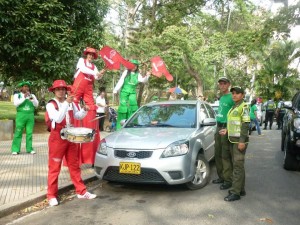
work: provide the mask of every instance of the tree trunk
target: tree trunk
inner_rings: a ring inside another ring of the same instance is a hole
[[[192,67],[190,62],[187,57],[188,56],[184,56],[183,59],[184,64],[188,72],[195,80],[197,85],[197,89],[196,92],[198,98],[200,96],[203,97],[203,83],[201,77],[201,75]]]

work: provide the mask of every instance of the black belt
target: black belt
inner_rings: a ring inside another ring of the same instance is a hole
[[[223,123],[217,122],[217,126],[220,127],[224,127],[224,129],[227,125],[227,123]]]

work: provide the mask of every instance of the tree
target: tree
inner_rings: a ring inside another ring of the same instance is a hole
[[[160,55],[165,61],[171,73],[177,78],[170,84],[161,79],[154,78],[150,79],[150,86],[145,90],[155,90],[164,90],[168,87],[178,84],[183,88],[194,93],[194,97],[201,95],[206,92],[211,94],[211,90],[214,90],[217,78],[225,75],[233,81],[233,85],[238,85],[248,88],[252,86],[250,82],[252,75],[260,66],[263,60],[259,56],[261,49],[268,48],[271,40],[287,37],[289,27],[297,21],[297,6],[285,8],[277,15],[273,16],[269,12],[254,5],[250,1],[238,0],[231,1],[227,0],[203,1],[186,1],[182,2],[157,0],[147,1],[127,1],[122,1],[123,10],[130,20],[124,28],[135,31],[130,33],[130,39],[125,34],[124,38],[129,40],[126,50],[126,55],[137,57],[142,61],[146,61],[155,55]],[[213,13],[207,13],[207,7],[213,8]],[[149,92],[147,96],[154,95]]]
[[[15,83],[24,79],[35,82],[41,80],[50,85],[54,79],[63,79],[71,81],[75,68],[77,58],[82,52],[85,46],[89,46],[99,48],[103,42],[102,34],[103,30],[102,20],[107,11],[108,4],[106,0],[96,0],[86,1],[84,5],[80,1],[72,0],[52,0],[46,1],[36,0],[6,0],[0,2],[0,68],[2,80],[7,83]]]
[[[300,57],[300,51],[297,44],[290,41],[276,41],[271,44],[262,54],[264,54],[261,63],[262,67],[259,71],[256,83],[258,91],[262,97],[269,98],[274,98],[278,100],[282,98],[287,99],[291,98],[298,87],[300,83],[299,78],[299,73],[296,68],[291,67],[292,62]]]

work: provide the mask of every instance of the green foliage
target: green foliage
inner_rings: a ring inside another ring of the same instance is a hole
[[[86,46],[90,46],[98,48],[103,44],[102,36],[103,28],[102,21],[108,6],[106,0],[91,0],[83,3],[75,0],[55,0],[43,1],[39,0],[35,1],[31,0],[6,0],[0,2],[0,68],[2,79],[7,82],[14,83],[24,79],[35,82],[41,80],[50,85],[54,79],[64,79],[70,81],[74,73],[76,62],[78,57]]]
[[[286,99],[290,99],[296,91],[299,86],[300,82],[298,79],[299,77],[299,73],[296,69],[291,67],[291,63],[300,56],[300,51],[296,44],[291,41],[276,41],[271,44],[266,50],[262,52],[263,56],[261,61],[262,67],[258,75],[256,84],[257,86],[257,90],[262,97],[279,99],[282,98]]]

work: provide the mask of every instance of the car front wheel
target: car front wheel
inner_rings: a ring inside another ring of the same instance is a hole
[[[210,174],[210,166],[208,162],[202,154],[198,154],[195,164],[195,170],[194,177],[191,182],[186,183],[187,188],[191,189],[189,190],[194,190],[202,188],[209,182]]]
[[[293,170],[291,171],[297,170],[297,161],[293,154],[290,152],[291,144],[288,135],[286,135],[284,139],[284,160],[283,165],[284,169],[289,170]]]
[[[286,134],[285,136],[283,129],[281,135],[281,151],[284,151],[284,142],[285,138]]]

